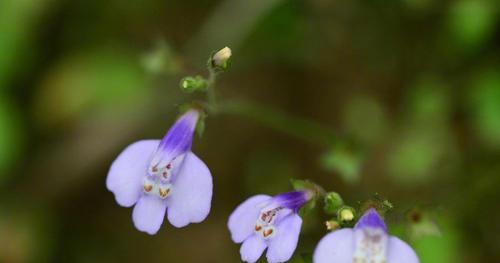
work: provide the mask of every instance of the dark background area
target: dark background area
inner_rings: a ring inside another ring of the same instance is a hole
[[[449,1],[427,0],[252,0],[199,1],[155,0],[140,1],[54,0],[1,0],[0,5],[0,262],[238,262],[239,246],[231,242],[226,223],[230,212],[247,197],[259,193],[275,194],[291,190],[290,178],[309,179],[341,194],[347,203],[357,206],[378,193],[395,206],[385,217],[390,230],[414,246],[422,262],[500,262],[500,250],[498,202],[500,195],[500,4],[493,0],[465,0]],[[194,150],[211,169],[214,180],[214,196],[210,215],[203,223],[177,229],[165,222],[157,236],[149,236],[134,229],[130,209],[119,207],[104,185],[110,163],[129,143],[146,138],[161,138],[177,116],[177,106],[203,94],[185,95],[178,88],[179,79],[188,74],[206,74],[205,64],[210,52],[229,45],[233,51],[232,68],[218,80],[217,91],[220,101],[252,100],[265,115],[269,111],[317,123],[336,134],[331,143],[318,140],[315,134],[304,133],[300,120],[284,127],[240,113],[210,115],[202,138],[194,139]],[[322,222],[329,218],[318,210],[304,218],[302,234],[293,262],[302,262],[301,254],[310,252],[326,231]]]

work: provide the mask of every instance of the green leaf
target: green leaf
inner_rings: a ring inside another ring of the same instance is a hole
[[[71,54],[62,58],[60,62],[55,64],[49,69],[37,90],[35,97],[34,113],[41,124],[51,125],[68,122],[88,114],[107,113],[119,112],[138,105],[146,100],[152,95],[151,90],[146,83],[145,74],[138,63],[135,53],[117,47],[113,50],[106,48],[86,51],[79,54]]]
[[[449,220],[441,220],[438,222],[441,229],[442,235],[425,235],[411,242],[412,247],[414,248],[422,263],[449,263],[460,262],[460,261],[457,255],[460,255],[459,232]]]
[[[498,18],[498,11],[496,7],[493,3],[495,1],[467,0],[460,0],[458,1],[454,1],[450,9],[448,20],[449,29],[457,42],[459,44],[463,47],[468,49],[472,48],[476,48],[485,42],[490,37],[494,34],[495,24]]]
[[[468,112],[474,132],[484,146],[491,148],[498,149],[500,148],[500,87],[500,75],[498,67],[492,69],[480,72],[474,76],[471,85],[468,90],[466,98],[468,103]]]
[[[7,177],[15,174],[6,172],[12,165],[20,155],[23,147],[23,130],[20,123],[18,109],[9,103],[0,96],[0,186],[3,181],[8,179]]]
[[[371,96],[361,95],[357,95],[347,101],[346,105],[343,110],[342,122],[347,134],[357,142],[363,145],[372,145],[382,139],[388,128],[388,119],[385,110],[380,102]]]
[[[341,145],[338,145],[327,152],[320,158],[320,163],[325,170],[338,173],[343,180],[348,183],[355,183],[359,181],[360,177],[360,172],[363,159],[360,153],[349,147]]]
[[[150,51],[142,56],[141,60],[142,64],[146,71],[152,74],[159,74],[163,73],[168,74],[174,74],[180,71],[180,66],[177,60],[175,59],[174,54],[171,48],[164,39],[159,39],[155,44],[154,48]]]

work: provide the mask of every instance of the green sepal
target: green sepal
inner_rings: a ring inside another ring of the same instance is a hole
[[[319,197],[323,191],[323,189],[316,184],[308,180],[292,179],[291,178],[291,183],[294,190],[299,191],[307,191],[311,193],[312,195],[311,200],[309,201],[300,208],[298,212],[301,217],[305,216],[307,214],[313,210],[316,206],[316,203]]]
[[[196,133],[200,139],[202,137],[205,130],[206,125],[205,124],[206,119],[207,115],[204,111],[200,111],[200,113],[198,121],[195,129]]]
[[[307,215],[308,214],[313,211],[316,206],[317,199],[316,198],[312,198],[311,200],[306,203],[300,208],[298,212],[299,216],[303,217]]]
[[[339,194],[335,192],[329,192],[325,195],[324,200],[324,205],[323,210],[324,208],[325,213],[334,215],[340,207],[344,204],[343,200]]]

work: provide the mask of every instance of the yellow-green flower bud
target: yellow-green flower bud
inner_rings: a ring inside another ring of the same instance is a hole
[[[352,222],[355,218],[355,213],[356,215],[354,208],[348,206],[344,206],[340,208],[337,213],[337,217],[338,221],[342,224],[348,224]]]
[[[211,61],[211,65],[214,69],[219,70],[225,70],[229,67],[230,63],[230,60],[232,53],[231,49],[228,47],[224,47],[224,48],[218,51],[212,56]]]

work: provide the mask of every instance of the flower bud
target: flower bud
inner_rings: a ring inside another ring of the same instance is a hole
[[[344,206],[340,208],[337,213],[337,217],[338,221],[342,224],[348,224],[352,222],[355,218],[355,212],[354,208],[348,206]]]
[[[329,192],[325,195],[324,200],[324,209],[325,213],[330,214],[335,214],[336,211],[343,205],[343,201],[341,197],[338,193],[334,192]]]
[[[211,59],[211,65],[214,69],[219,70],[225,70],[229,67],[230,63],[230,60],[232,53],[231,49],[228,47],[224,47],[224,48],[220,50],[213,55]]]
[[[191,77],[193,76],[190,76],[183,78],[180,83],[180,86],[183,91],[190,93],[196,91],[205,91],[208,85],[207,82],[203,77],[199,76]]]
[[[328,220],[330,221],[326,221],[325,224],[328,231],[333,231],[339,229],[341,227],[338,221],[334,220]]]

